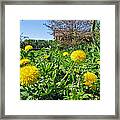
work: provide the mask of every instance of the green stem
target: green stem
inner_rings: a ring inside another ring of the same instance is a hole
[[[67,72],[65,76],[63,77],[61,81],[62,81],[66,78],[73,67],[75,63],[75,61],[73,64]]]

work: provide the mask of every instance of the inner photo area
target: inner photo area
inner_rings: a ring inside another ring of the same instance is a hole
[[[23,100],[100,100],[100,20],[20,20],[20,99]]]

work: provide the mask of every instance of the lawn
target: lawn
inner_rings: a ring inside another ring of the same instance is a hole
[[[99,36],[94,38],[96,39],[92,42],[86,43],[87,42],[82,43],[72,46],[62,46],[54,40],[48,40],[47,42],[47,46],[42,45],[42,47],[38,49],[34,49],[33,46],[35,45],[29,45],[23,46],[20,50],[20,96],[21,100],[99,100],[100,98],[100,43]]]

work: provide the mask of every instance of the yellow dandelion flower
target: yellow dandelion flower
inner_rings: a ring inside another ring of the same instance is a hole
[[[84,84],[88,86],[89,86],[94,82],[96,82],[97,78],[97,77],[94,73],[88,72],[84,74],[84,78],[85,82]]]
[[[28,46],[25,46],[25,51],[28,51],[34,48],[30,45],[26,45]]]
[[[50,56],[46,55],[45,54],[44,59],[46,59]]]
[[[84,84],[87,86],[91,86],[91,82],[86,81]]]
[[[25,67],[21,67],[20,70],[20,84],[23,85],[27,85],[32,84],[37,81],[37,80],[39,73],[38,68],[37,68],[34,66],[23,66]]]
[[[68,56],[70,54],[68,52],[64,52],[63,55],[64,56]]]
[[[28,59],[21,59],[20,61],[20,65],[24,65],[29,63],[31,61]]]
[[[73,51],[71,54],[71,59],[74,61],[80,60],[81,61],[85,59],[86,57],[86,55],[84,51],[80,50],[75,50],[77,51]]]

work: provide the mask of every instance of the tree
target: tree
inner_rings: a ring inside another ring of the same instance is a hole
[[[81,41],[85,36],[85,35],[89,34],[87,35],[89,36],[93,35],[91,34],[92,30],[94,30],[94,28],[92,29],[92,25],[93,23],[93,28],[94,26],[93,22],[94,23],[96,22],[93,20],[50,20],[48,24],[45,24],[48,28],[52,30],[52,33],[51,33],[54,37],[54,39],[59,41],[60,43],[63,42],[65,44],[66,41],[68,45],[69,44],[70,44],[76,41]]]

